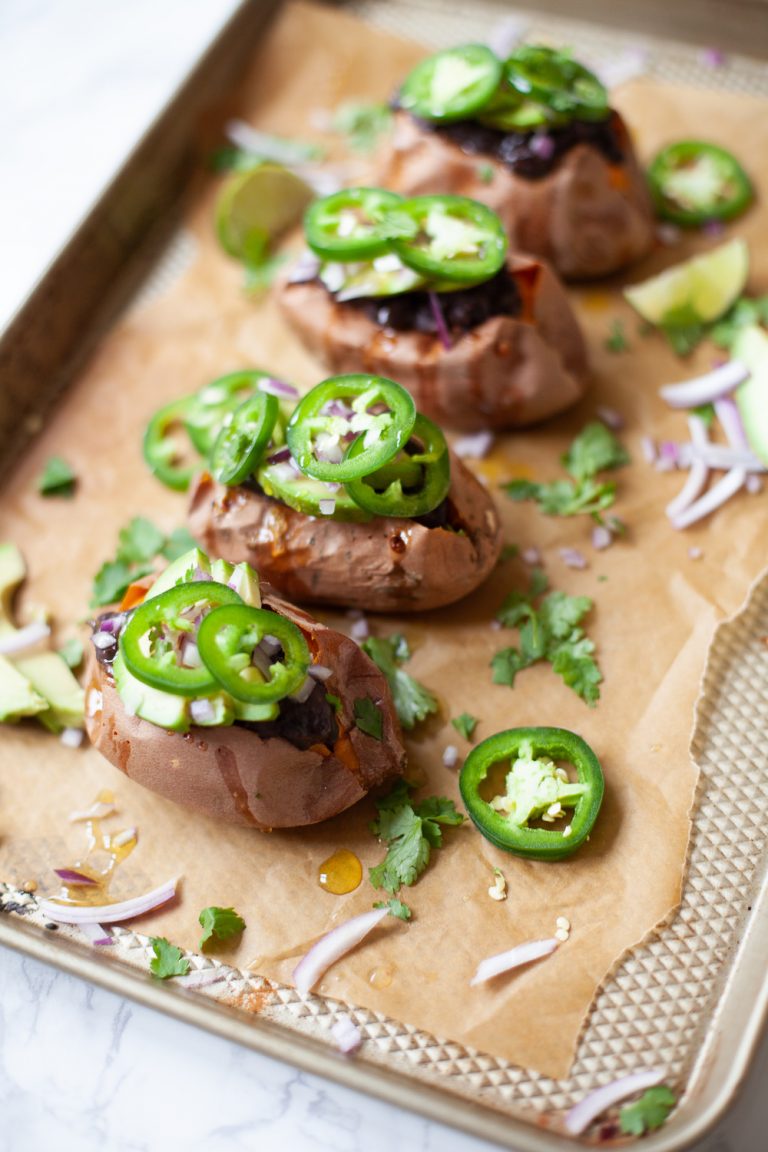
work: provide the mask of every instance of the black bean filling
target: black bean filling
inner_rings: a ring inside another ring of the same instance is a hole
[[[541,132],[505,132],[471,120],[467,120],[441,125],[421,120],[417,120],[423,130],[434,132],[459,148],[466,154],[489,157],[502,163],[517,175],[533,180],[544,178],[555,168],[566,153],[581,143],[589,144],[603,154],[608,162],[618,164],[624,162],[626,139],[619,117],[613,111],[606,119],[597,121],[573,120],[565,125],[547,130],[546,135],[552,142],[551,152],[541,149]]]
[[[307,700],[302,703],[287,698],[280,701],[280,711],[276,720],[259,722],[237,721],[238,726],[251,730],[263,739],[282,738],[300,750],[305,750],[316,744],[324,744],[331,749],[339,734],[334,708],[326,698],[327,690],[322,683],[318,683]]]
[[[447,328],[453,332],[468,332],[494,316],[517,316],[522,308],[522,300],[515,280],[506,267],[484,283],[456,291],[436,293]],[[342,306],[360,310],[375,324],[398,331],[414,331],[433,335],[439,332],[434,309],[427,291],[413,291],[390,297],[364,297],[344,302]]]

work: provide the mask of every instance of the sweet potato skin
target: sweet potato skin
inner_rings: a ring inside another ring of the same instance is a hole
[[[556,414],[579,400],[587,388],[588,365],[585,341],[563,287],[543,261],[511,255],[506,263],[522,294],[523,306],[520,317],[493,317],[457,338],[447,350],[437,334],[382,329],[361,310],[336,301],[320,281],[291,284],[288,276],[278,287],[278,299],[284,314],[309,349],[334,373],[367,372],[391,378],[409,389],[420,411],[444,426],[468,431],[526,426]]]
[[[91,647],[86,670],[86,731],[93,745],[130,779],[168,799],[219,820],[263,830],[298,827],[319,823],[345,810],[373,789],[392,784],[404,771],[405,755],[400,728],[383,675],[356,643],[273,596],[265,596],[264,603],[294,621],[302,630],[319,663],[334,669],[327,689],[342,700],[339,718],[340,736],[333,748],[298,749],[283,738],[264,739],[245,727],[193,728],[186,734],[171,732],[126,713],[108,668],[98,662]],[[384,723],[381,741],[355,727],[354,700],[369,696],[380,709]]]
[[[410,520],[379,517],[365,523],[338,522],[329,518],[309,517],[248,488],[226,489],[204,473],[192,485],[188,525],[201,547],[234,563],[245,559],[286,596],[300,602],[319,603],[384,612],[416,612],[453,603],[478,587],[494,567],[501,551],[500,521],[495,506],[482,485],[456,457],[451,457],[452,484],[448,499],[463,533],[440,528],[429,528]]]
[[[653,214],[645,181],[634,154],[626,125],[616,111],[617,131],[623,135],[625,160],[621,165],[611,164],[598,150],[582,142],[571,149],[545,178],[526,179],[489,155],[469,155],[437,133],[423,128],[408,113],[397,111],[392,141],[382,161],[376,182],[408,196],[435,193],[461,194],[485,203],[499,215],[509,235],[512,248],[544,258],[566,279],[593,279],[613,273],[647,254],[654,242]],[[494,177],[486,182],[478,177],[478,168],[488,166]]]

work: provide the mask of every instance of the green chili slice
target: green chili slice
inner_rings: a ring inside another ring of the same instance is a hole
[[[399,93],[399,105],[413,115],[430,121],[449,122],[471,117],[488,102],[499,85],[502,75],[502,64],[490,48],[482,44],[468,44],[437,53],[421,61],[408,75]]]
[[[266,462],[261,464],[257,472],[257,480],[265,494],[281,501],[289,507],[307,516],[350,522],[364,522],[372,517],[348,495],[345,486],[323,482],[304,475],[289,462]]]
[[[155,476],[169,488],[179,491],[187,490],[197,465],[185,463],[191,454],[184,434],[182,443],[179,436],[185,424],[191,403],[191,397],[183,397],[159,409],[150,420],[143,438],[143,454],[145,461]]]
[[[594,74],[567,54],[542,45],[521,45],[505,62],[505,80],[510,87],[534,102],[570,118],[603,119],[609,112],[606,88]]]
[[[200,654],[207,668],[221,686],[236,700],[258,704],[281,700],[303,686],[311,661],[310,652],[303,634],[294,623],[274,612],[241,604],[228,604],[213,610],[202,621],[197,637]],[[277,643],[278,658],[270,657],[261,645],[266,638],[273,648]]]
[[[216,688],[217,679],[200,659],[195,639],[200,617],[221,605],[242,605],[241,597],[226,585],[212,581],[195,581],[174,587],[156,597],[146,600],[136,609],[120,635],[119,647],[128,671],[144,684],[180,696],[204,696]]]
[[[401,386],[386,378],[361,374],[334,377],[320,383],[302,398],[291,417],[286,434],[289,448],[301,471],[315,479],[340,483],[373,472],[395,456],[411,435],[416,417],[415,404],[410,394]],[[347,443],[362,432],[364,445],[354,459],[344,458]]]
[[[381,231],[381,224],[386,213],[398,208],[403,198],[395,193],[377,188],[358,187],[341,191],[314,201],[304,215],[304,227],[307,243],[316,254],[327,260],[355,262],[372,259],[389,251],[388,239]]]
[[[587,839],[598,815],[604,792],[604,778],[599,762],[591,748],[581,737],[565,729],[548,727],[529,727],[508,730],[489,738],[472,749],[461,770],[459,781],[461,794],[468,813],[480,832],[496,846],[516,855],[538,860],[555,861],[571,855]],[[504,789],[499,795],[487,796],[500,769],[504,777]],[[577,782],[571,782],[556,761],[565,761],[576,769]],[[541,826],[530,826],[536,820]],[[549,827],[542,817],[551,821]]]
[[[411,218],[417,226],[416,235],[392,238],[391,247],[405,264],[429,279],[471,284],[489,279],[504,265],[507,248],[507,237],[499,218],[487,207],[466,197],[446,195],[418,196],[402,202],[398,212]]]
[[[441,430],[431,421],[419,414],[409,441],[398,455],[381,469],[366,476],[347,481],[346,488],[351,498],[363,508],[377,516],[407,517],[411,518],[425,515],[442,503],[450,488],[450,459],[447,442]],[[349,446],[346,459],[353,458],[364,449],[364,437],[360,436]]]
[[[226,417],[232,413],[257,390],[261,381],[269,379],[269,374],[260,370],[241,370],[218,378],[205,386],[191,397],[189,410],[185,418],[185,426],[192,442],[203,457],[209,457]]]
[[[649,183],[656,211],[659,216],[678,225],[696,227],[711,221],[723,221],[732,219],[742,213],[750,204],[754,195],[751,181],[737,159],[728,151],[716,145],[700,141],[687,140],[671,144],[661,150],[653,159],[648,170]]]
[[[254,472],[269,445],[280,411],[277,397],[263,392],[257,392],[236,409],[229,421],[224,424],[217,438],[211,454],[211,471],[216,480],[229,486],[239,484]]]

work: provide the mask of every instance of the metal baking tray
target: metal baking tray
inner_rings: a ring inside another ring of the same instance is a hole
[[[768,1004],[764,957],[768,951],[768,858],[765,827],[752,826],[745,837],[743,813],[754,807],[754,772],[768,770],[764,743],[744,732],[743,715],[768,717],[768,677],[764,637],[768,634],[768,579],[754,589],[747,608],[719,628],[703,680],[692,749],[700,774],[686,879],[680,908],[618,964],[598,992],[579,1043],[576,1060],[567,1080],[557,1081],[432,1036],[366,1010],[351,1010],[368,1043],[354,1062],[340,1056],[328,1042],[328,1025],[349,1006],[316,996],[304,1001],[292,988],[273,989],[262,977],[232,969],[226,972],[227,1005],[204,989],[189,993],[147,980],[148,938],[127,929],[116,929],[118,960],[98,955],[71,928],[48,934],[36,914],[0,916],[0,943],[242,1044],[520,1152],[556,1152],[570,1146],[548,1118],[602,1082],[632,1070],[638,1047],[651,1052],[683,1094],[681,1105],[665,1128],[644,1138],[644,1148],[664,1152],[686,1148],[710,1129],[736,1096],[764,1026]],[[0,469],[9,470],[28,437],[40,428],[98,338],[158,267],[178,224],[180,198],[200,158],[200,124],[205,112],[224,99],[253,53],[278,0],[246,0],[233,15],[0,338]],[[391,26],[397,5],[362,3],[364,14]],[[30,899],[0,882],[0,906]],[[727,781],[722,771],[723,757],[730,761]]]

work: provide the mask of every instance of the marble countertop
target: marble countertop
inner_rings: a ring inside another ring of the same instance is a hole
[[[0,1152],[35,1152],[48,1146],[62,1152],[118,1148],[150,1152],[176,1148],[218,1150],[376,1152],[397,1145],[411,1152],[484,1152],[491,1145],[300,1071],[164,1016],[15,952],[0,949]],[[0,5],[0,127],[3,137],[0,164],[3,210],[0,214],[0,326],[11,317],[142,131],[235,4],[235,0],[136,0],[129,5],[93,0],[28,0]],[[764,1147],[768,1105],[760,1088],[768,1067],[768,1051],[762,1052],[736,1111],[700,1145],[697,1152],[755,1152]]]

